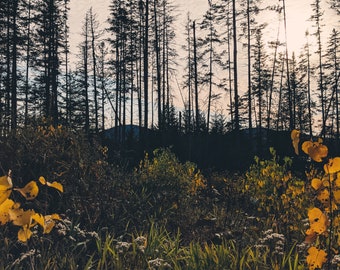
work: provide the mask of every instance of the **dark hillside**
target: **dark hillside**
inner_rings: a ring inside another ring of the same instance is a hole
[[[257,129],[250,130],[246,129],[241,130],[238,135],[234,132],[229,132],[224,134],[212,133],[185,134],[170,130],[166,132],[162,132],[155,130],[149,130],[145,145],[140,142],[138,138],[140,129],[136,126],[126,126],[126,140],[123,142],[114,140],[114,134],[118,131],[114,128],[109,129],[102,134],[103,144],[108,145],[110,156],[112,160],[119,160],[129,166],[134,165],[142,158],[145,152],[151,152],[157,148],[170,147],[173,152],[183,161],[191,161],[197,164],[200,168],[209,169],[235,171],[244,171],[252,164],[255,156],[265,159],[270,158],[269,148],[272,147],[276,150],[277,154],[282,157],[287,156],[293,157],[295,155],[291,144],[290,133],[287,131],[278,131],[262,129],[261,135]],[[119,134],[122,129],[118,129]]]

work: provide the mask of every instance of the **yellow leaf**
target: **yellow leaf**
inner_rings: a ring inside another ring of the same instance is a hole
[[[21,188],[14,189],[20,192],[26,199],[27,200],[32,200],[36,198],[39,192],[39,189],[36,182],[35,181],[31,181],[25,187]]]
[[[1,177],[0,178],[0,204],[1,204],[8,199],[11,193],[13,185],[12,186],[12,181],[10,177],[8,176],[3,176]]]
[[[44,228],[44,232],[42,232],[46,234],[50,233],[53,228],[54,228],[55,224],[55,220],[61,220],[60,216],[57,214],[54,214],[50,215],[46,215],[44,218],[45,223]]]
[[[27,227],[29,226],[23,226],[18,232],[18,240],[25,243],[32,236],[32,231]]]
[[[36,214],[32,215],[32,219],[34,219],[40,226],[44,228],[45,225],[44,216],[38,213],[34,213]]]
[[[50,187],[54,188],[60,191],[61,192],[63,192],[63,188],[62,184],[59,184],[61,183],[55,181],[51,183],[47,181],[46,180],[42,175],[39,179],[39,182],[44,185],[46,185]]]
[[[329,159],[328,163],[324,165],[324,169],[327,174],[330,174],[335,173],[340,171],[340,157],[336,157],[332,159]]]
[[[55,181],[51,183],[49,182],[47,182],[47,186],[52,187],[60,191],[61,192],[63,192],[63,188],[62,184],[61,184],[58,182]]]
[[[336,203],[340,204],[340,189],[336,190],[333,192],[334,199]]]
[[[15,204],[13,200],[9,199],[6,199],[0,206],[0,224],[3,225],[10,221],[9,211],[14,205]]]
[[[62,220],[59,214],[51,214],[50,217],[55,220]]]
[[[339,175],[335,181],[335,187],[336,187],[340,188],[340,177]]]
[[[293,129],[295,130],[292,130],[291,135],[292,142],[296,155],[299,155],[299,149],[298,147],[300,139],[300,132],[301,131]]]
[[[44,177],[42,176],[39,177],[39,181],[42,185],[46,185],[46,181]]]
[[[323,161],[322,160],[322,158],[326,157],[328,154],[328,148],[320,142],[305,141],[302,145],[302,150],[311,157],[314,161],[319,162]]]
[[[329,201],[330,195],[328,190],[326,189],[325,189],[320,192],[319,193],[317,197],[317,198],[321,203],[325,204],[329,203]]]
[[[306,141],[302,143],[302,148],[303,152],[307,154],[308,156],[309,152],[309,148],[313,146],[313,142],[311,141]]]
[[[0,186],[4,186],[12,188],[10,187],[14,186],[12,184],[12,179],[8,176],[4,176],[0,177]]]
[[[49,234],[51,232],[55,225],[55,221],[51,219],[49,220],[47,220],[45,224],[44,231],[43,233],[45,234]]]
[[[10,219],[13,223],[14,225],[21,226],[27,225],[28,226],[30,225],[32,216],[35,214],[34,210],[28,210],[26,211],[20,208],[18,209],[10,209],[9,212]]]
[[[322,187],[322,182],[321,180],[317,178],[313,178],[311,182],[311,186],[316,190],[320,189],[321,185]]]
[[[3,190],[2,190],[0,186],[0,205],[9,198],[10,195],[12,190],[11,189]]]
[[[339,208],[338,207],[337,205],[333,200],[331,204],[329,201],[327,205],[325,205],[325,210],[328,214],[329,213],[332,211],[330,210],[335,211]]]
[[[321,210],[317,208],[314,208],[308,211],[308,216],[310,224],[310,228],[315,232],[319,234],[320,234],[324,233],[327,229],[328,223],[327,217]]]
[[[309,270],[313,270],[319,268],[321,269],[324,262],[325,263],[327,260],[327,254],[324,250],[320,250],[313,246],[308,249],[308,255],[306,259],[309,267]]]

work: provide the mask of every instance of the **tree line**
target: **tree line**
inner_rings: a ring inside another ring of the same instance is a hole
[[[332,136],[339,139],[340,133],[339,104],[339,81],[340,67],[339,30],[334,27],[327,38],[324,34],[324,8],[326,7],[339,17],[340,13],[339,1],[335,0],[324,3],[320,0],[311,0],[312,13],[310,20],[313,27],[305,37],[305,45],[298,54],[289,51],[287,40],[287,14],[285,1],[277,1],[264,5],[258,0],[223,0],[209,1],[209,8],[200,20],[192,20],[189,13],[181,34],[186,37],[178,49],[177,8],[171,0],[111,0],[109,8],[108,26],[105,30],[99,23],[97,16],[92,8],[87,11],[83,19],[82,32],[75,63],[70,64],[69,0],[0,0],[0,131],[3,136],[42,117],[51,120],[54,125],[60,124],[89,133],[97,133],[110,126],[121,127],[114,136],[125,141],[127,125],[137,125],[144,134],[144,127],[166,132],[172,129],[185,134],[211,132],[224,133],[245,128],[259,132],[263,129],[284,130],[299,129],[310,135]],[[276,18],[278,35],[270,40],[264,34],[269,24],[262,19],[264,13]],[[185,62],[184,72],[178,72],[180,62]],[[240,74],[240,66],[246,66],[246,71]],[[240,51],[244,59],[240,63]],[[279,31],[284,32],[283,41]]]

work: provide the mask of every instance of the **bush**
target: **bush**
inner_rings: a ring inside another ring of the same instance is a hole
[[[263,217],[265,229],[273,228],[276,232],[283,233],[290,241],[297,238],[301,238],[300,231],[304,229],[302,220],[304,211],[308,206],[308,196],[305,190],[305,182],[293,176],[289,169],[292,163],[290,158],[284,158],[281,164],[276,154],[275,150],[271,148],[272,159],[268,160],[261,160],[256,157],[255,162],[250,168],[247,173],[243,187],[244,191],[251,199],[257,215]]]
[[[83,224],[89,229],[95,229],[102,223],[108,223],[114,208],[114,195],[115,189],[114,185],[120,181],[125,181],[121,179],[122,173],[115,167],[107,162],[106,158],[107,149],[99,144],[95,139],[91,139],[79,132],[76,133],[62,126],[54,127],[45,122],[40,125],[23,128],[3,139],[0,146],[2,150],[2,154],[0,157],[0,163],[4,172],[11,170],[18,186],[23,186],[38,175],[44,175],[47,181],[51,182],[56,181],[60,182],[65,188],[65,193],[61,199],[55,200],[55,196],[59,196],[57,192],[48,195],[47,202],[49,209],[52,213],[56,209],[65,213]],[[118,182],[114,179],[120,179]]]
[[[206,187],[205,180],[203,176],[193,163],[187,162],[183,164],[179,162],[175,155],[168,149],[158,149],[153,152],[153,158],[149,158],[148,153],[135,171],[134,178],[131,183],[131,187],[127,190],[129,198],[122,202],[123,211],[122,215],[127,218],[126,222],[137,228],[141,228],[143,224],[148,225],[152,221],[164,225],[168,225],[177,230],[178,225],[183,228],[189,226],[195,222],[199,215],[199,201],[200,192]]]

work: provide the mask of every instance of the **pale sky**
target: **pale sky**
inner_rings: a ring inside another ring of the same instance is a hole
[[[103,28],[107,26],[106,21],[109,15],[109,6],[112,1],[110,0],[70,0],[70,15],[69,17],[70,31],[71,53],[77,53],[77,46],[79,42],[80,37],[81,29],[86,13],[92,6],[93,12],[97,14],[99,20]],[[173,0],[174,4],[178,6],[179,20],[185,20],[185,19],[189,10],[193,19],[198,19],[203,14],[204,14],[208,7],[208,0]],[[180,21],[180,27],[178,35],[181,35],[184,30],[184,21],[183,23],[183,28]],[[183,44],[179,44],[180,47]]]
[[[312,9],[311,4],[316,0],[286,0],[287,28],[287,37],[290,55],[294,50],[297,57],[306,41],[305,34],[307,29],[311,34],[315,31],[308,20],[311,15]],[[71,0],[70,5],[70,31],[71,55],[71,61],[76,59],[75,54],[79,53],[77,46],[80,41],[80,34],[86,12],[92,6],[93,12],[97,14],[100,24],[101,30],[107,26],[106,22],[109,15],[109,6],[112,0]],[[200,19],[208,8],[208,0],[173,0],[173,3],[178,6],[178,28],[176,25],[177,44],[177,51],[179,51],[184,42],[182,41],[184,32],[187,13],[190,12],[191,19]],[[335,15],[335,11],[325,10],[325,6],[321,6],[325,12],[323,18],[324,45],[329,36],[330,30],[334,28],[340,30],[339,22],[339,18]],[[261,13],[261,17],[256,19],[269,23],[264,33],[265,38],[272,41],[276,39],[278,24],[278,18],[268,12],[266,13]],[[245,61],[241,61],[246,58],[246,53],[239,52],[239,58],[241,69],[240,75],[246,74],[242,70],[242,65],[245,71]],[[279,4],[279,0],[263,0],[265,3],[269,1],[273,4]],[[281,40],[283,40],[283,24],[281,21]],[[309,37],[309,43],[315,43],[312,37]],[[180,83],[182,74],[179,74],[177,79]],[[245,82],[240,80],[241,87]],[[324,0],[321,5],[326,5]],[[176,101],[181,103],[180,98]],[[175,95],[179,96],[179,92]]]
[[[288,42],[290,50],[299,51],[305,42],[305,31],[309,29],[310,33],[313,31],[307,21],[309,19],[312,9],[310,3],[314,2],[314,0],[286,0],[287,16]],[[109,15],[109,7],[111,0],[71,0],[70,5],[70,34],[71,50],[72,54],[77,53],[77,45],[79,42],[81,30],[86,11],[91,7],[97,15],[102,27],[105,28],[107,19]],[[180,36],[184,33],[184,25],[188,11],[193,19],[200,19],[208,7],[208,0],[173,0],[174,4],[178,6],[178,12],[179,16],[178,23],[179,25],[177,35]],[[339,29],[339,24],[336,17],[332,11],[326,11],[323,17],[325,26],[328,27]],[[265,18],[265,15],[262,15],[263,19],[270,23],[266,30],[268,35],[276,35],[277,27],[277,18]],[[274,2],[280,2],[270,0],[274,5]],[[183,44],[178,44],[179,48]]]

